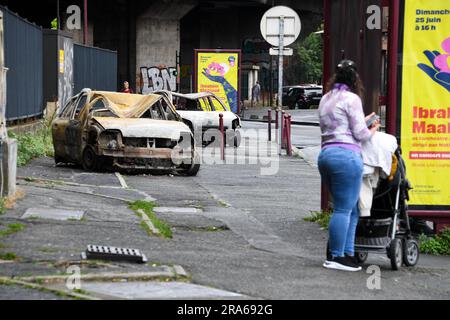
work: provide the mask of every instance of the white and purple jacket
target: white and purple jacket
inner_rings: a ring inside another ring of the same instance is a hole
[[[361,147],[362,143],[371,139],[372,133],[367,127],[360,97],[354,93],[350,92],[348,86],[341,84],[337,84],[334,89],[325,95],[320,102],[319,111],[320,125],[322,133],[322,149],[339,146],[357,152],[361,152]]]

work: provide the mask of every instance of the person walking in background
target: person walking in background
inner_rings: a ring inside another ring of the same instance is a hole
[[[379,120],[374,124],[372,128],[368,129],[366,123],[375,113],[365,118],[362,105],[363,87],[354,62],[349,60],[343,60],[337,67],[336,71],[327,88],[327,94],[322,98],[319,108],[319,114],[322,137],[322,150],[319,156],[318,165],[323,182],[332,194],[334,211],[329,226],[329,247],[326,260],[323,266],[326,268],[347,271],[360,271],[361,267],[355,262],[354,253],[355,233],[359,218],[358,201],[362,184],[363,164],[361,153],[361,143],[371,139],[380,126]]]
[[[257,81],[255,85],[252,89],[252,106],[255,101],[257,105],[259,104],[260,100],[261,91],[261,87],[259,81]]]
[[[125,81],[123,84],[123,88],[122,92],[125,93],[132,94],[134,93],[132,89],[131,89],[128,81]]]

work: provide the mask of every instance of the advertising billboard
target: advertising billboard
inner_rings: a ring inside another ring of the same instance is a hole
[[[212,92],[218,96],[233,113],[240,113],[239,99],[240,101],[240,66],[241,50],[195,50],[195,84],[197,92]]]
[[[410,193],[411,198],[409,202],[411,207],[426,209],[434,208],[448,210],[450,206],[450,9],[448,0],[405,0],[404,5],[404,30],[401,71],[402,75],[401,104],[401,143],[403,154],[408,170],[407,175],[414,188]]]

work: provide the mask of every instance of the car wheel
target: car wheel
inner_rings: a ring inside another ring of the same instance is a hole
[[[194,156],[193,163],[189,164],[183,164],[177,169],[177,173],[182,176],[196,176],[198,173],[200,169],[200,157],[199,155],[196,151]]]
[[[236,130],[235,133],[234,142],[234,146],[235,148],[239,148],[241,144],[241,140],[242,140],[241,134],[239,130]]]
[[[198,173],[200,169],[200,164],[192,164],[194,165],[189,165],[185,167],[183,165],[178,171],[179,175],[184,176],[197,176]]]
[[[83,152],[82,159],[82,165],[84,170],[91,171],[96,171],[98,168],[99,160],[94,150],[91,146],[87,146],[84,150]]]

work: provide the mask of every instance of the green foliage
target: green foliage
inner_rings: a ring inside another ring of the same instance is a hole
[[[297,56],[299,60],[299,67],[298,71],[300,74],[301,82],[310,83],[321,83],[322,79],[323,69],[323,40],[322,35],[313,33],[311,33],[308,37],[303,40],[297,47]]]
[[[332,212],[328,211],[312,211],[310,217],[304,218],[304,221],[309,222],[314,222],[319,224],[323,229],[328,230],[329,225],[332,214]]]
[[[140,211],[144,212],[149,218],[152,223],[156,229],[158,229],[162,236],[166,238],[173,238],[173,234],[169,226],[165,223],[157,218],[153,211],[153,209],[157,206],[155,202],[141,201],[136,201],[129,204],[129,208],[134,211],[141,217]],[[150,235],[152,232],[144,222],[142,222],[141,225]]]
[[[1,216],[4,212],[5,214],[6,208],[5,206],[6,198],[4,198],[0,197],[0,214]]]
[[[11,235],[21,231],[25,228],[24,225],[23,225],[19,223],[14,223],[16,224],[10,224],[6,226],[8,228],[5,230],[0,231],[0,237],[3,237]]]
[[[58,20],[56,17],[55,19],[51,21],[51,29],[53,30],[57,30],[58,28]]]
[[[17,139],[18,145],[17,165],[20,167],[25,165],[29,163],[32,159],[40,157],[45,156],[53,157],[54,153],[52,138],[50,127],[46,125],[44,128],[39,130],[35,133],[23,133],[17,134],[10,132],[7,134],[12,138]]]
[[[446,228],[442,233],[435,236],[436,237],[429,238],[425,235],[421,235],[420,240],[419,238],[420,244],[420,249],[422,253],[434,255],[450,255],[450,228]]]
[[[11,252],[6,252],[8,253],[0,253],[0,260],[7,261],[13,261],[18,259],[17,255]]]

